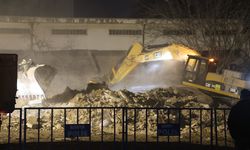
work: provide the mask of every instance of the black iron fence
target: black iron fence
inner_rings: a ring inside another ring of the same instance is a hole
[[[65,142],[72,141],[79,142],[83,141],[90,142],[165,142],[178,142],[222,146],[233,146],[232,141],[227,129],[227,119],[230,109],[196,108],[138,108],[116,107],[41,107],[39,108],[32,108],[16,109],[12,114],[8,114],[3,117],[0,134],[0,143],[17,143],[24,144],[30,142]],[[71,126],[78,130],[66,131],[66,126]],[[165,131],[164,126],[169,128],[169,125],[177,125]],[[72,132],[69,137],[68,132]],[[85,128],[86,124],[89,128]],[[78,133],[82,131],[82,135]],[[173,129],[177,132],[172,132]]]
[[[22,120],[22,109],[17,107],[13,113],[5,114],[1,114],[0,129],[0,143],[7,143],[9,144],[13,142],[14,141],[16,143],[22,143],[22,132],[23,134],[22,125],[23,125]],[[12,123],[15,123],[15,129],[12,124]]]

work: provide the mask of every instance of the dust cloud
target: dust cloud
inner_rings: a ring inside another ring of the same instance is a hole
[[[111,86],[111,89],[114,90],[126,89],[133,92],[141,92],[152,89],[157,88],[166,88],[172,86],[177,85],[181,83],[183,74],[184,66],[184,62],[177,61],[171,60],[167,60],[169,61],[156,61],[148,63],[141,64],[133,71],[126,77],[120,82],[116,84]]]
[[[69,51],[65,50],[66,51],[50,51],[38,52],[28,51],[16,52],[19,57],[19,63],[24,59],[29,60],[31,58],[34,64],[44,64],[52,67],[56,70],[56,74],[45,92],[47,99],[55,95],[63,92],[68,87],[71,89],[81,90],[85,88],[89,80],[90,80],[94,77],[99,76],[103,76],[105,73],[110,71],[112,67],[124,54],[124,52],[107,52],[109,51],[101,52],[92,52],[96,59],[96,63],[93,59],[92,55],[89,54],[89,51],[79,50],[73,50]]]
[[[111,69],[118,61],[124,54],[124,52],[99,52],[94,54],[97,62],[94,62],[89,52],[85,51],[75,51],[71,51],[49,52],[31,52],[19,53],[19,60],[26,59],[32,59],[35,64],[45,64],[50,66],[56,69],[56,74],[55,76],[47,88],[46,93],[46,97],[49,98],[57,94],[61,93],[68,87],[74,90],[80,90],[85,89],[88,82],[93,78],[97,76],[101,77],[107,73],[107,72],[111,72]],[[139,92],[161,87],[165,88],[171,86],[180,84],[182,78],[182,74],[184,63],[175,61],[155,61],[141,64],[127,76],[121,81],[118,84],[110,86],[111,90],[127,89],[133,92]]]

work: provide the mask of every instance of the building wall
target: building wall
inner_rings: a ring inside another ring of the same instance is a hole
[[[56,50],[54,51],[63,50],[79,49],[86,50],[125,50],[134,42],[141,42],[141,35],[137,36],[129,35],[123,35],[119,36],[109,35],[109,29],[141,29],[141,27],[137,25],[129,24],[72,24],[58,24],[45,23],[41,24],[37,24],[34,28],[34,32],[35,40],[39,40],[46,44],[42,47],[39,48],[35,41],[34,50]],[[75,30],[86,30],[86,34],[52,34],[51,31],[52,29],[59,30],[68,30],[66,31]]]
[[[22,17],[16,18],[7,17],[0,19],[0,49],[5,50],[23,50],[46,51],[71,50],[73,49],[76,50],[127,50],[132,43],[137,42],[142,42],[142,29],[142,25],[133,22],[131,23],[125,23],[127,22],[119,23],[120,22],[114,23],[110,22],[104,23],[100,23],[98,19],[92,21],[80,22],[76,22],[72,23],[72,19],[63,19],[53,20],[53,18],[48,19],[44,18],[29,18],[23,19]],[[109,35],[109,29],[114,30],[140,31],[141,33],[136,35],[125,35],[127,34]],[[60,30],[60,32],[67,32],[65,33],[54,34],[53,30]],[[77,33],[80,29],[80,32],[85,31],[85,34],[81,34]],[[23,29],[24,31],[19,31]]]
[[[21,32],[20,30],[25,29],[29,29],[29,25],[26,23],[7,23],[1,22],[0,25],[1,30],[0,37],[0,49],[3,50],[26,50],[30,49],[31,40],[30,38],[30,34],[28,33],[24,33],[18,34],[13,32]],[[12,29],[20,29],[18,30],[20,31],[15,31]],[[9,31],[12,30],[14,31]]]
[[[143,43],[145,46],[149,45],[171,43],[174,41],[179,41],[183,44],[183,35],[166,35],[163,34],[163,27],[168,28],[172,31],[173,25],[166,20],[162,21],[155,19],[115,19],[107,18],[103,19],[93,18],[61,18],[17,17],[0,17],[0,40],[0,50],[21,50],[44,51],[76,50],[126,50],[130,47],[132,43],[137,42]],[[27,31],[18,31],[23,29]],[[176,39],[172,38],[175,36]]]
[[[50,18],[28,17],[0,17],[0,50],[21,50],[44,51],[76,50],[127,50],[133,42],[140,42],[144,44],[144,46],[157,44],[161,44],[177,42],[189,46],[186,41],[193,36],[195,38],[200,35],[199,31],[189,31],[184,29],[180,29],[175,26],[177,24],[172,20],[142,19],[128,19],[106,18]],[[199,45],[203,48],[202,50],[206,49],[206,46]]]

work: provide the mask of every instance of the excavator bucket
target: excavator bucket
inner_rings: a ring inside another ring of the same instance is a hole
[[[17,83],[17,87],[18,91],[17,92],[17,96],[19,99],[32,100],[43,99],[46,97],[46,93],[49,87],[51,82],[54,78],[56,74],[56,69],[50,66],[46,65],[37,65],[27,66],[26,62],[25,64],[23,64],[19,65],[18,79]]]
[[[45,96],[49,88],[52,81],[57,73],[56,69],[48,65],[45,65],[36,69],[34,74],[37,81],[40,86],[44,92],[45,94]]]

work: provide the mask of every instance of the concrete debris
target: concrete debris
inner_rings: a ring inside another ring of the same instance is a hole
[[[158,116],[158,123],[180,123],[181,127],[181,138],[185,139],[189,137],[190,129],[193,135],[197,134],[197,140],[200,140],[199,135],[202,126],[203,136],[206,137],[210,135],[211,117],[211,110],[190,110],[189,108],[211,108],[211,103],[202,103],[198,100],[195,92],[181,88],[171,87],[169,88],[164,88],[154,89],[144,93],[134,93],[127,90],[112,91],[107,89],[94,90],[89,93],[83,92],[78,92],[68,89],[64,91],[69,93],[68,100],[64,99],[61,102],[59,99],[47,101],[44,103],[44,107],[114,107],[145,108],[188,108],[184,110],[178,111],[178,109],[169,110],[159,109]],[[91,109],[91,128],[93,136],[101,134],[101,130],[103,126],[104,134],[113,134],[115,125],[118,135],[122,130],[122,122],[124,113],[121,108],[115,109]],[[145,135],[146,125],[148,129],[148,135],[155,137],[157,125],[157,114],[156,109],[147,109],[147,123],[146,120],[146,109],[128,109],[127,112],[128,134],[133,136],[135,128],[138,135]],[[76,124],[78,120],[82,124],[90,122],[89,115],[90,117],[89,109],[80,109],[78,113],[78,119],[77,117],[77,109],[58,109],[53,111],[53,132],[55,133],[64,130],[65,120],[67,124]],[[51,109],[46,110],[41,110],[40,119],[41,130],[48,131],[49,135],[51,126],[50,122],[51,118]],[[217,128],[219,136],[224,137],[223,135],[225,127],[225,122],[224,118],[226,117],[223,111],[217,111]],[[33,129],[38,128],[37,110],[29,112],[27,119],[27,127]],[[12,125],[13,128],[18,128],[19,126],[18,122]],[[7,116],[3,123],[7,128]],[[231,107],[221,103],[220,107]],[[64,117],[66,111],[66,120]],[[16,116],[12,115],[12,117],[18,117],[18,115]],[[65,94],[57,96],[60,97]]]
[[[89,106],[96,107],[154,107],[152,108],[159,107],[176,107],[174,108],[188,107],[209,108],[212,104],[210,97],[206,99],[206,95],[204,93],[202,104],[200,100],[201,94],[196,92],[186,90],[182,88],[175,88],[169,87],[171,88],[162,88],[154,89],[144,93],[133,93],[127,90],[112,91],[107,89],[103,89],[95,90],[89,93],[80,92],[73,97],[75,98],[70,99],[66,105],[70,104],[76,107],[91,107]]]
[[[73,90],[68,87],[64,90],[64,92],[60,94],[58,94],[46,100],[48,102],[66,102],[70,99],[74,97],[78,92],[77,90]]]

